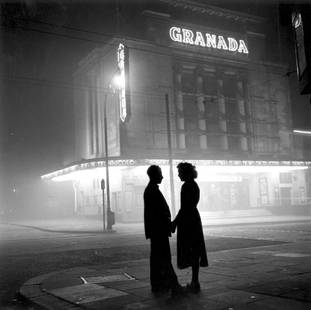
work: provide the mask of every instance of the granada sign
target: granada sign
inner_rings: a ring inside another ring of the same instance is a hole
[[[245,54],[249,54],[247,46],[244,40],[234,38],[215,34],[202,32],[198,31],[193,31],[189,29],[174,26],[169,29],[169,34],[172,41],[183,43],[188,45],[192,45],[209,48],[221,50],[226,50],[230,52]]]

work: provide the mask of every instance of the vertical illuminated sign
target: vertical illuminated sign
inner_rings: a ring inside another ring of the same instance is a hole
[[[120,119],[124,122],[126,118],[127,114],[126,99],[126,91],[125,70],[125,46],[121,43],[120,42],[117,53],[118,61],[118,67],[120,76],[119,79],[119,95],[120,115]]]
[[[296,12],[292,14],[292,24],[294,28],[295,34],[296,55],[297,61],[297,71],[299,79],[300,79],[303,74],[303,73],[307,66],[305,51],[304,36],[304,30],[301,15],[299,12]]]

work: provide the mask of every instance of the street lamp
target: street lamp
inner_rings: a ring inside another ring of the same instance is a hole
[[[126,92],[126,80],[125,75],[127,59],[128,59],[127,54],[128,52],[126,48],[121,42],[118,47],[117,54],[117,70],[108,83],[109,89],[106,91],[104,99],[104,135],[105,141],[104,145],[105,151],[106,180],[106,185],[103,179],[101,184],[104,194],[104,190],[106,187],[107,199],[107,230],[110,232],[115,221],[114,214],[111,210],[110,201],[110,193],[109,170],[109,164],[108,141],[107,116],[107,98],[111,88],[118,91],[119,98],[120,112],[120,118],[123,123],[127,116],[127,108],[125,90]],[[103,213],[104,231],[105,229],[105,218],[104,199],[103,195]]]
[[[107,203],[107,230],[110,231],[112,230],[112,226],[115,222],[114,213],[111,209],[110,198],[110,190],[109,167],[109,160],[108,143],[108,139],[107,116],[107,102],[108,94],[110,93],[110,89],[120,89],[120,85],[122,85],[122,77],[119,73],[118,69],[118,73],[113,75],[113,76],[108,84],[110,88],[105,92],[104,103],[104,144],[105,152],[106,182],[102,179],[101,186],[104,194],[104,190],[106,187]],[[103,200],[103,228],[105,232],[105,219],[104,198]]]

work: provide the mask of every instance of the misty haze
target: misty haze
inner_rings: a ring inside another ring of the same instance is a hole
[[[255,0],[158,0],[52,1],[20,0],[1,2],[0,164],[0,308],[9,309],[206,309],[309,309],[311,300],[310,280],[311,230],[311,112],[311,5],[309,1]],[[183,177],[179,163],[188,163],[197,173],[197,177]],[[156,273],[169,273],[158,288],[153,287]],[[183,247],[189,247],[191,262],[184,268],[179,262],[187,256]],[[160,167],[158,178],[147,173],[149,166]],[[156,226],[156,238],[148,233],[148,222]],[[205,250],[209,262],[198,263]],[[186,204],[197,211],[184,211]],[[194,242],[200,243],[200,256]],[[152,208],[148,219],[146,208]]]

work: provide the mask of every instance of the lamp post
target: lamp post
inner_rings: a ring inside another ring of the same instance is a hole
[[[119,91],[120,111],[120,117],[123,122],[126,118],[125,83],[125,47],[121,42],[118,47],[118,67],[117,71],[113,75],[108,84],[108,89],[105,93],[104,100],[104,141],[105,155],[106,177],[106,185],[107,207],[107,230],[110,231],[112,230],[112,225],[115,223],[114,212],[111,211],[110,200],[110,191],[109,168],[109,163],[108,140],[107,115],[107,102],[108,94],[112,86]],[[105,217],[104,198],[103,200],[103,211],[104,231],[105,229]]]
[[[101,181],[102,198],[102,207],[103,209],[102,208],[103,215],[102,213],[103,217],[103,229],[104,233],[106,230],[105,215],[105,181],[103,178]]]
[[[105,157],[106,185],[107,209],[107,230],[110,231],[112,230],[112,226],[114,223],[114,214],[111,210],[110,201],[110,189],[109,168],[109,164],[108,143],[108,139],[107,118],[107,102],[108,92],[105,93],[104,102],[104,139]],[[105,230],[105,218],[104,199],[103,201],[103,214],[104,232]],[[103,196],[104,194],[104,189],[103,191]]]
[[[108,231],[112,231],[112,226],[115,222],[115,216],[114,211],[113,213],[111,209],[110,198],[110,188],[109,165],[109,151],[108,143],[107,110],[107,104],[108,94],[110,93],[110,89],[114,86],[114,89],[119,89],[122,82],[122,78],[118,69],[118,74],[114,74],[109,83],[109,89],[105,92],[104,101],[104,109],[103,113],[104,119],[104,146],[105,152],[106,182],[102,182],[103,196],[105,187],[106,188],[107,206],[107,215],[105,218],[104,197],[103,200],[103,226],[105,232],[106,226]],[[107,227],[105,224],[105,220],[107,220]]]
[[[170,116],[169,97],[167,92],[165,95],[166,114],[167,126],[167,135],[168,145],[169,159],[169,163],[170,183],[171,201],[172,213],[175,218],[176,213],[175,204],[175,193],[174,184],[173,169],[172,150],[171,133]]]

